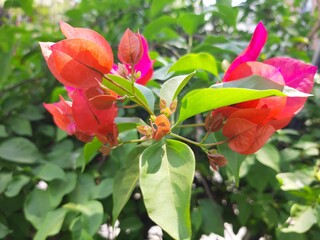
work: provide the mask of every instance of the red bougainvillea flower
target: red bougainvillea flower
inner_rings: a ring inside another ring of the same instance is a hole
[[[236,104],[231,107],[226,107],[215,110],[207,117],[206,128],[210,131],[217,131],[222,127],[222,134],[229,139],[228,145],[232,150],[242,154],[252,154],[261,148],[267,141],[275,131],[284,127],[290,122],[293,117],[303,106],[306,100],[306,97],[270,97]],[[305,93],[310,93],[313,86],[313,79],[317,69],[316,67],[291,58],[281,57],[272,58],[262,62],[256,62],[259,55],[267,39],[267,32],[261,21],[257,26],[248,47],[233,61],[224,76],[223,82],[235,81],[239,79],[253,75],[258,75],[264,77],[267,81],[271,81],[294,88]]]
[[[126,47],[120,44],[118,50],[119,54],[119,59],[123,65],[124,65],[125,69],[120,69],[118,65],[113,65],[112,73],[120,75],[126,77],[130,73],[136,73],[140,72],[140,76],[136,79],[136,83],[138,83],[142,85],[146,85],[148,81],[152,78],[153,72],[153,68],[154,60],[151,60],[148,51],[148,43],[146,39],[141,34],[137,33],[132,33],[136,38],[134,42],[134,46],[130,47],[135,49],[131,51],[131,55],[120,54],[126,49],[131,48],[127,45]],[[128,35],[127,30],[124,36]],[[142,44],[139,46],[139,42]],[[134,60],[130,60],[131,57]],[[133,66],[133,72],[131,64]],[[141,52],[143,54],[140,56]],[[124,38],[128,39],[129,37]],[[125,41],[128,42],[128,40]]]
[[[113,64],[113,55],[111,47],[105,39],[99,34],[93,30],[82,28],[75,28],[66,23],[61,20],[60,25],[61,30],[67,39],[61,41],[56,43],[48,42],[44,42],[40,43],[41,49],[48,66],[53,74],[63,85],[83,89],[98,86],[98,81],[102,79],[103,74],[109,73],[111,71]]]
[[[92,140],[93,136],[93,135],[83,132],[77,125],[74,119],[72,111],[72,103],[68,101],[65,101],[63,97],[61,95],[60,97],[60,101],[52,104],[48,104],[44,103],[44,107],[50,112],[53,117],[55,124],[62,130],[66,132],[70,135],[74,135],[80,140],[84,142],[88,142]]]
[[[97,88],[81,89],[72,89],[68,88],[69,96],[70,96],[72,100],[72,112],[75,122],[80,130],[85,133],[91,135],[95,135],[102,143],[107,144],[113,146],[117,144],[117,138],[118,134],[117,127],[114,121],[117,114],[117,109],[115,101],[109,101],[107,105],[96,107],[96,102],[91,100],[98,96],[107,96],[105,95],[101,95],[101,89]]]

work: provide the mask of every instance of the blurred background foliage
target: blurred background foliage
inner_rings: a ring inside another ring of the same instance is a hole
[[[126,162],[134,159],[134,144],[115,149],[108,158],[95,154],[94,146],[87,145],[86,156],[83,150],[83,144],[57,129],[49,115],[42,106],[42,102],[54,102],[65,91],[48,70],[39,48],[38,41],[60,41],[63,37],[58,28],[58,21],[62,19],[74,26],[91,28],[104,35],[116,53],[119,40],[126,28],[141,32],[149,41],[152,59],[156,59],[154,79],[148,85],[156,94],[159,90],[159,85],[173,74],[166,72],[175,61],[187,53],[207,52],[213,56],[212,64],[217,66],[221,77],[226,64],[244,49],[256,24],[262,20],[269,32],[269,39],[261,56],[261,60],[275,56],[288,56],[319,64],[319,37],[320,15],[315,1],[299,0],[249,0],[243,1],[219,0],[215,1],[203,0],[96,0],[53,1],[45,0],[1,0],[0,5],[0,216],[0,239],[115,239],[111,236],[102,236],[98,231],[101,224],[112,224],[112,196],[114,180],[125,175],[130,179],[130,171],[124,168]],[[191,209],[193,232],[193,239],[200,239],[201,235],[213,233],[223,235],[225,221],[231,223],[235,232],[244,225],[247,229],[244,239],[317,240],[320,234],[320,159],[319,155],[320,125],[320,94],[319,79],[316,78],[313,96],[289,126],[275,134],[267,145],[255,155],[248,156],[240,167],[240,184],[238,188],[225,168],[220,169],[220,174],[211,171],[205,155],[196,149],[197,168],[193,188]],[[131,197],[118,218],[120,233],[117,239],[147,239],[149,228],[155,224],[147,217],[139,188],[135,188]],[[199,62],[199,70],[189,85],[189,89],[208,86],[219,80],[218,76],[211,75]],[[147,116],[142,110],[120,109],[119,116],[140,116],[143,120]],[[184,134],[194,139],[201,138],[203,129],[184,128]],[[123,131],[123,136],[138,138],[136,131]],[[180,72],[191,72],[195,66],[186,63]],[[202,115],[188,121],[203,121]],[[83,172],[83,162],[88,162]],[[164,233],[163,239],[171,239]]]

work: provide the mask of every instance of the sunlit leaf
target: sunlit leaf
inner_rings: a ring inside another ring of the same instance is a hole
[[[160,98],[164,100],[165,100],[168,107],[170,105],[172,101],[176,99],[178,95],[186,84],[187,84],[189,80],[193,77],[194,73],[190,73],[192,74],[177,76],[172,78],[166,81],[162,86],[160,90]]]
[[[192,53],[185,55],[182,57],[175,63],[173,65],[169,70],[169,71],[173,71],[177,72],[182,71],[193,71],[201,69],[209,72],[216,76],[218,75],[217,64],[215,59],[212,55],[202,52],[204,53]]]
[[[140,158],[140,185],[145,205],[147,209],[149,217],[157,224],[167,232],[175,239],[190,239],[191,235],[190,208],[191,186],[194,174],[195,160],[192,150],[185,144],[181,142],[173,140],[162,140],[148,147],[143,153]]]

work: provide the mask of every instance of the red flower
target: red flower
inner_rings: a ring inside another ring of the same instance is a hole
[[[67,39],[56,43],[46,42],[40,43],[41,49],[48,66],[53,75],[63,84],[67,86],[84,89],[92,87],[98,86],[97,81],[101,81],[103,74],[109,73],[111,71],[113,64],[113,55],[112,50],[107,41],[99,34],[93,30],[81,28],[74,28],[61,20],[60,25],[61,30]]]
[[[216,125],[211,126],[210,131],[217,131],[221,126],[223,135],[229,139],[228,145],[232,150],[242,154],[252,154],[261,148],[267,141],[275,131],[284,127],[289,123],[294,116],[303,106],[306,100],[305,97],[270,97],[236,104],[231,107],[225,107],[213,111],[210,122]],[[294,88],[305,93],[310,93],[313,86],[313,79],[317,69],[316,67],[291,58],[279,57],[270,59],[263,62],[256,62],[259,55],[267,39],[267,32],[263,24],[260,21],[255,30],[253,36],[248,46],[231,64],[224,76],[223,82],[233,81],[253,75],[259,75],[271,81]],[[210,126],[208,119],[206,126]]]

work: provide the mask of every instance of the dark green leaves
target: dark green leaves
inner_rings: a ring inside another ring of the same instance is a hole
[[[148,147],[143,153],[140,158],[140,186],[143,194],[144,202],[148,212],[149,217],[175,239],[191,239],[190,209],[191,185],[193,180],[195,165],[195,160],[192,150],[185,144],[181,142],[173,140],[163,140]]]
[[[12,138],[4,142],[0,145],[0,157],[6,160],[13,162],[26,164],[30,164],[35,163],[41,159],[41,155],[38,150],[36,146],[30,141],[27,139],[19,137],[15,137],[17,138]]]

